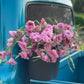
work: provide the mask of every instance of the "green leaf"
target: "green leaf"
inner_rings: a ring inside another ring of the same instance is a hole
[[[20,31],[23,30],[24,26],[20,28]]]
[[[36,56],[32,57],[33,59],[42,57],[40,56]]]
[[[56,19],[55,20],[56,25],[58,23]]]
[[[35,20],[35,22],[39,25],[41,25],[38,20]]]
[[[26,47],[29,49],[34,48],[31,46]]]
[[[40,51],[46,51],[44,49],[40,49]]]
[[[17,55],[15,59],[19,58],[19,55]]]
[[[48,43],[50,43],[51,44],[55,42],[53,41],[52,41]]]
[[[0,59],[0,65],[2,63],[2,59]]]
[[[74,69],[75,69],[75,66],[72,58],[69,56],[69,58],[71,62]]]
[[[73,72],[73,70],[70,65],[70,63],[67,58],[67,62],[70,70]]]
[[[52,38],[55,39],[57,37],[55,36]]]
[[[34,59],[31,61],[35,62],[40,59]]]
[[[37,44],[40,45],[40,43]]]
[[[45,25],[40,27],[42,28],[43,29],[47,26]]]
[[[81,47],[77,48],[80,50],[84,50],[84,42]]]

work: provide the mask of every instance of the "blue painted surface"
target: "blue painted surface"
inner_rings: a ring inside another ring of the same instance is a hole
[[[83,68],[84,64],[84,51],[81,55],[81,57],[79,56],[79,52],[81,53],[81,51],[76,51],[76,53],[75,51],[72,55],[71,53],[71,57],[72,57],[75,64],[75,68],[74,72],[71,72],[69,68],[66,59],[67,61],[68,57],[64,59],[61,60],[60,63],[58,77],[56,79],[52,80],[51,80],[49,84],[59,83],[62,84],[60,83],[65,84],[84,84],[84,66]],[[31,79],[32,84],[34,84],[35,81],[35,84],[37,83],[37,84],[46,84],[50,81],[47,81],[44,83],[44,81],[32,80]]]
[[[6,46],[7,40],[10,36],[8,33],[9,30],[16,31],[14,30],[20,29],[18,28],[25,25],[25,16],[23,14],[23,0],[19,1],[21,0],[0,0],[0,13],[1,11],[0,16],[1,16],[0,21],[1,21],[0,26],[0,50],[4,47]],[[27,65],[23,64],[27,61],[23,62],[24,61],[23,59],[22,62],[20,62],[15,66],[9,65],[5,63],[0,64],[0,84],[28,84],[29,82],[29,78],[28,78],[29,76],[26,70],[28,70],[27,67]],[[18,48],[15,48],[14,51],[14,55],[16,55],[18,50]],[[17,61],[21,61],[22,60],[17,60]],[[24,65],[23,66],[23,67],[20,66]]]
[[[67,5],[71,7],[72,7],[72,5],[71,0],[25,0],[26,2],[30,1],[34,1],[45,2],[52,2],[62,4]]]

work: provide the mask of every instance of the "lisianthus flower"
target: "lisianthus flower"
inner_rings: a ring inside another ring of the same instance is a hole
[[[22,52],[18,54],[22,57],[21,58],[25,59],[29,59],[29,57],[28,57],[26,52]]]
[[[65,25],[64,23],[59,23],[58,22],[57,27],[60,28],[64,29]]]
[[[62,34],[58,34],[58,36],[57,34],[54,40],[54,43],[60,43],[62,40]]]
[[[37,48],[36,47],[35,51],[38,56],[42,55],[42,51],[41,51]]]
[[[57,58],[60,56],[58,55],[56,50],[53,49],[51,52],[54,57]]]
[[[37,35],[32,38],[37,42],[40,42],[41,40],[41,35]]]
[[[74,37],[78,37],[78,34],[76,33],[73,34]]]
[[[62,57],[66,55],[66,51],[64,50],[60,50],[60,54],[59,52],[60,57]]]
[[[41,26],[37,25],[36,27],[36,31],[39,32],[41,31]]]
[[[41,35],[37,32],[33,32],[30,34],[30,38],[35,41],[38,42],[42,41],[41,40]]]
[[[31,49],[27,49],[29,50],[27,52],[29,56],[33,56],[31,55],[33,54]]]
[[[64,27],[65,28],[70,31],[72,30],[72,29],[71,25],[69,25],[65,24]]]
[[[8,41],[7,46],[10,47],[12,46],[13,42],[13,38],[9,38]]]
[[[10,58],[8,62],[7,63],[7,64],[16,65],[17,64],[15,60],[12,58]]]
[[[28,43],[29,41],[27,37],[25,36],[23,36],[21,40],[23,42]]]
[[[17,33],[15,39],[17,39],[23,35],[24,33],[22,30],[21,32],[18,28]],[[21,40],[21,39],[20,38],[20,40]]]
[[[53,25],[53,30],[56,31],[57,25]]]
[[[15,37],[16,33],[16,31],[9,31],[9,33],[11,37]]]
[[[41,26],[43,26],[47,24],[44,18],[42,18],[41,22]]]
[[[51,44],[46,44],[44,47],[45,50],[47,51],[51,50]]]
[[[46,35],[42,35],[42,40],[47,43],[51,42],[51,39]]]
[[[40,35],[39,32],[33,32],[28,36],[32,39],[34,39],[34,36],[39,35]]]
[[[53,50],[46,51],[47,54],[51,57],[52,61],[52,63],[55,63],[57,59],[59,56],[57,53],[57,51],[53,49]]]
[[[71,49],[76,50],[78,50],[78,45],[72,44]]]
[[[35,25],[33,21],[28,21],[26,24],[26,28],[29,30],[35,29]]]
[[[4,51],[0,52],[0,57],[1,59],[5,59],[6,57],[6,53],[7,52]]]
[[[32,33],[32,30],[30,30],[26,28],[25,29],[25,30],[28,36],[29,35]]]
[[[50,62],[50,60],[48,56],[46,55],[42,55],[41,59],[44,61],[49,62]]]
[[[12,55],[11,51],[7,51],[6,54],[6,55],[11,56],[12,56]]]
[[[13,38],[9,38],[8,41],[9,43],[13,43]]]
[[[64,34],[63,36],[70,40],[73,36],[73,33],[71,31],[67,30],[66,31],[65,29]]]
[[[66,38],[65,39],[63,43],[63,46],[66,47],[70,46],[71,44],[71,40],[70,40]]]
[[[18,43],[20,48],[24,51],[28,50],[27,49],[27,46],[25,42],[20,42]]]

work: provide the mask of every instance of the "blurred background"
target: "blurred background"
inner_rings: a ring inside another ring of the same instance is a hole
[[[75,17],[76,29],[81,37],[81,39],[83,42],[84,45],[84,0],[72,0],[74,12]]]

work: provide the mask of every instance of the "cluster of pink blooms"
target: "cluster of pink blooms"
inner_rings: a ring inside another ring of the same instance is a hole
[[[4,59],[8,56],[6,55],[10,56],[10,58],[8,62],[6,63],[9,64],[15,65],[17,64],[13,57],[12,52],[11,48],[12,50],[14,46],[15,41],[17,44],[18,42],[19,47],[21,48],[21,52],[18,55],[23,59],[27,59],[27,60],[31,57],[37,58],[47,62],[56,63],[56,60],[60,57],[66,56],[69,51],[69,49],[79,50],[78,49],[78,48],[80,45],[78,41],[76,40],[78,36],[76,32],[75,34],[72,30],[72,29],[71,25],[66,24],[62,23],[59,23],[55,25],[48,24],[45,20],[46,19],[42,18],[41,23],[38,25],[34,25],[36,24],[32,21],[28,21],[25,26],[25,29],[20,29],[16,31],[9,31],[9,33],[11,37],[11,38],[8,39],[8,44],[7,44],[9,48],[8,51],[4,51],[0,52],[0,59]],[[37,56],[33,56],[35,55],[32,53],[36,53]]]

